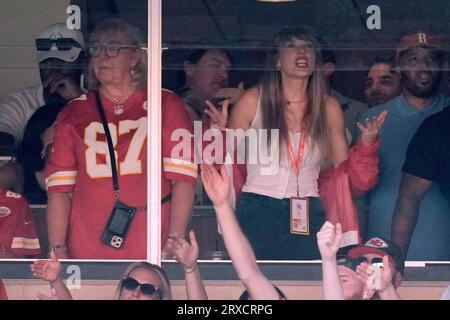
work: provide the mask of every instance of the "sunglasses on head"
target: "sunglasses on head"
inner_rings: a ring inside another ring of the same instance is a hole
[[[337,259],[337,264],[340,265],[345,266],[351,269],[356,272],[357,266],[360,264],[364,262],[369,262],[367,258],[362,256],[354,259],[348,256],[338,256]]]
[[[150,296],[154,295],[156,293],[160,294],[159,290],[155,285],[147,283],[140,283],[135,279],[131,277],[128,277],[124,279],[122,283],[122,287],[128,290],[132,291],[140,287],[140,289],[141,293],[145,295]]]
[[[73,39],[71,38],[60,38],[56,39],[44,38],[39,38],[35,40],[36,47],[38,51],[48,51],[55,45],[58,50],[65,51],[71,50],[74,47],[81,48],[81,45]]]

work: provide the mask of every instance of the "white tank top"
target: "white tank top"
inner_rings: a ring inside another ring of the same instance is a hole
[[[289,198],[297,195],[297,190],[295,170],[292,166],[286,144],[282,143],[279,162],[278,166],[275,159],[271,164],[263,165],[259,162],[255,163],[247,163],[247,179],[242,190],[245,192],[251,192],[280,199],[285,198]],[[317,182],[320,171],[320,167],[322,155],[318,147],[311,148],[311,140],[309,136],[306,138],[304,154],[299,176],[299,193],[300,197],[319,197],[318,182]],[[249,128],[259,131],[262,127],[262,117],[260,105],[260,100],[258,103],[255,116]],[[290,133],[293,145],[295,157],[297,159],[301,133]],[[259,136],[259,143],[265,145],[266,141],[261,141]],[[247,162],[248,160],[249,146],[247,149]]]

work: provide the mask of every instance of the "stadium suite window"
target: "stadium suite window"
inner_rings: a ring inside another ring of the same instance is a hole
[[[265,50],[261,50],[261,43],[288,21],[292,25],[301,20],[312,24],[315,20],[317,9],[320,5],[326,8],[331,5],[313,1],[303,2],[301,11],[296,7],[270,7],[271,15],[267,15],[267,9],[261,4],[234,1],[227,4],[213,1],[193,1],[188,5],[182,1],[163,1],[162,23],[163,27],[163,45],[169,49],[163,52],[163,86],[175,90],[177,85],[175,73],[181,72],[184,52],[195,48],[207,46],[224,46],[232,51],[234,65],[231,69],[230,84],[237,86],[242,79],[247,88],[257,83],[264,66],[264,58]],[[364,12],[365,4],[361,4],[360,11],[347,10],[340,16],[333,10],[326,10],[325,13],[330,15],[329,19],[321,19],[319,28],[327,34],[325,38],[338,43],[333,47],[339,52],[344,71],[349,77],[341,75],[336,82],[342,92],[357,99],[361,92],[354,84],[363,82],[358,80],[361,75],[361,56],[374,55],[379,48],[367,46],[376,36],[383,37],[379,31],[375,37],[367,31],[359,19]],[[219,254],[225,250],[220,237],[216,232],[217,228],[212,208],[206,198],[202,196],[194,211],[193,225],[201,236],[199,241],[205,255],[216,259],[224,257]],[[395,10],[395,5],[380,2],[381,9]],[[440,7],[435,4],[427,6],[427,11],[439,12]],[[387,47],[392,47],[390,33],[386,31],[389,35],[382,44]],[[385,25],[382,30],[392,30],[395,25],[393,20]],[[342,31],[342,21],[349,23],[348,30]],[[338,8],[344,8],[347,3],[335,1]],[[71,1],[83,7],[83,3],[94,3],[85,1]],[[204,12],[208,12],[207,19],[200,19]],[[405,8],[413,15],[412,5]],[[412,15],[409,20],[421,21]],[[278,265],[281,274],[283,269],[282,264]],[[370,48],[365,50],[353,50],[356,48]],[[266,21],[266,16],[271,16],[271,21]],[[98,16],[106,15],[99,10]],[[293,5],[299,7],[299,3]],[[30,66],[28,61],[25,65]]]
[[[229,87],[237,87],[242,81],[246,89],[256,85],[265,69],[265,58],[268,48],[268,41],[283,27],[296,27],[299,21],[306,26],[312,27],[334,53],[336,69],[331,79],[330,86],[344,96],[359,101],[365,101],[364,88],[368,64],[378,56],[395,54],[399,33],[414,25],[418,28],[438,25],[443,35],[450,33],[446,13],[450,8],[450,4],[443,2],[432,2],[414,1],[407,4],[401,1],[377,1],[375,8],[372,1],[300,1],[284,3],[265,3],[254,1],[231,1],[223,2],[194,0],[187,3],[181,0],[163,1],[163,52],[162,75],[163,87],[185,94],[183,70],[186,59],[194,50],[208,48],[222,48],[231,53],[232,58],[228,76]],[[192,225],[197,234],[201,251],[201,258],[210,258],[219,260],[226,256],[222,239],[217,230],[215,217],[210,201],[203,190],[197,189]],[[444,75],[441,86],[441,92],[448,93],[448,80]]]

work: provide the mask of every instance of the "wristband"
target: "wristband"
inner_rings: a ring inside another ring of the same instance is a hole
[[[196,271],[197,269],[197,264],[194,264],[191,268],[187,269],[184,269],[186,275],[187,274],[192,273]]]
[[[61,249],[65,251],[67,250],[67,246],[65,245],[54,245],[56,246],[52,246],[51,249],[52,250],[56,251],[57,250]]]

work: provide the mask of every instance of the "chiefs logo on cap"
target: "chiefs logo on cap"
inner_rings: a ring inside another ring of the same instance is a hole
[[[379,238],[373,238],[371,239],[365,243],[365,246],[368,246],[378,248],[385,248],[389,247],[388,245],[383,239]]]
[[[7,216],[11,214],[11,210],[7,207],[0,207],[0,218],[6,217]]]

